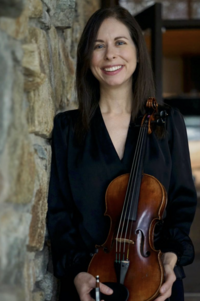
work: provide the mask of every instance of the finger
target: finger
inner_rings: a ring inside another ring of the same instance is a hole
[[[108,295],[111,295],[113,292],[113,290],[104,284],[102,283],[100,283],[100,289],[101,293]]]
[[[170,290],[171,290],[173,284],[176,279],[176,277],[174,273],[170,273],[172,274],[167,275],[165,279],[165,281],[161,287],[160,289],[160,293],[163,294],[167,291]]]
[[[164,301],[168,299],[171,295],[171,293],[167,292],[166,294],[162,295],[161,295],[157,298],[153,301]]]
[[[155,301],[164,301],[168,299],[171,295],[171,291],[167,291],[165,294],[161,295],[154,300]]]
[[[171,284],[168,288],[167,290],[166,288],[167,286],[164,287],[164,288],[160,294],[154,301],[164,301],[171,296],[172,288]],[[162,286],[161,288],[163,288]]]
[[[170,290],[172,286],[171,282],[166,282],[161,286],[160,291],[160,293],[161,295],[165,294],[168,290]]]

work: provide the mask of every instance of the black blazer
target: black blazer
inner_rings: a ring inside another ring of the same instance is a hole
[[[125,146],[124,157],[120,160],[111,141],[100,111],[98,107],[92,120],[90,128],[82,144],[77,145],[74,134],[74,127],[79,117],[78,109],[61,113],[55,117],[52,141],[52,163],[49,192],[47,224],[52,247],[54,270],[56,277],[64,277],[68,272],[73,276],[82,271],[86,271],[91,255],[94,251],[95,244],[102,244],[106,239],[109,227],[109,219],[104,217],[105,207],[105,191],[110,182],[117,176],[130,171],[139,129],[135,123],[130,123]],[[168,202],[163,225],[157,226],[155,238],[155,247],[165,252],[170,251],[176,253],[178,257],[178,265],[186,265],[192,262],[194,257],[194,251],[192,243],[188,235],[194,216],[196,204],[196,193],[192,177],[186,130],[182,116],[178,110],[170,108],[166,123],[166,137],[159,140],[154,133],[148,137],[144,167],[144,172],[157,178],[166,188],[168,195]]]

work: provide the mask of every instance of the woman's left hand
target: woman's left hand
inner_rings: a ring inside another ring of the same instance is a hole
[[[153,301],[164,301],[170,297],[172,292],[172,286],[176,278],[174,271],[174,267],[176,263],[177,259],[177,257],[174,253],[168,252],[169,253],[164,253],[163,256],[162,260],[163,260],[164,273],[164,277],[165,281],[164,282],[160,289],[160,295]]]

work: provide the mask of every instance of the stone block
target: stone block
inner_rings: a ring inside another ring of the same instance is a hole
[[[0,191],[1,201],[7,201],[25,203],[30,202],[34,187],[34,183],[30,177],[34,175],[34,160],[32,147],[28,141],[25,142],[28,136],[26,121],[23,109],[23,77],[21,73],[21,68],[20,64],[22,56],[21,47],[18,41],[9,39],[6,34],[1,32],[1,40],[0,63],[3,70],[0,75],[0,104],[1,106],[0,115],[0,171],[3,189]],[[29,175],[31,171],[33,175]],[[30,166],[28,166],[30,161]]]
[[[0,16],[8,17],[13,18],[19,17],[19,16],[22,12],[24,8],[24,0],[1,0],[0,5]]]
[[[52,26],[48,33],[49,37],[49,41],[51,50],[51,58],[52,66],[51,70],[52,76],[51,84],[54,95],[53,97],[56,110],[61,109],[66,109],[67,106],[71,98],[74,91],[74,62],[69,53],[62,38],[58,37],[56,29]]]
[[[9,40],[5,32],[0,31],[0,65],[3,72],[0,72],[0,109],[1,107],[0,114],[0,154],[2,153],[4,148],[11,119],[12,93],[12,87],[14,78],[13,73],[13,62],[12,57],[11,50],[9,46]]]
[[[54,26],[58,28],[63,29],[71,27],[73,22],[74,16],[74,9],[69,9],[65,11],[60,11],[60,9],[57,9],[54,14],[52,18],[52,22]]]
[[[12,53],[13,61],[14,65],[18,67],[18,69],[20,72],[21,74],[21,65],[23,56],[23,52],[22,48],[21,41],[10,38],[10,48],[12,49]]]
[[[46,172],[47,170],[47,178],[48,180],[47,181],[49,186],[50,175],[51,165],[51,157],[52,153],[51,146],[49,145],[45,145],[47,146],[44,146],[45,151],[47,155],[47,160],[45,162],[45,167],[44,165]]]
[[[46,223],[47,201],[47,174],[42,165],[39,159],[36,159],[37,165],[37,187],[34,199],[34,203],[32,207],[32,217],[30,225],[29,234],[29,239],[27,247],[29,251],[41,251],[43,248],[45,236],[46,227]]]
[[[23,76],[21,72],[21,68],[18,63],[15,63],[12,69],[12,73],[13,79],[11,91],[12,91],[11,97],[10,101],[11,105],[9,109],[8,114],[10,114],[11,121],[8,129],[5,141],[3,157],[5,161],[3,164],[5,169],[2,175],[6,175],[5,179],[8,180],[9,190],[9,194],[5,200],[9,202],[21,204],[26,204],[30,202],[32,198],[34,189],[35,165],[35,161],[33,149],[28,135],[26,118],[24,105],[23,90]],[[16,59],[20,61],[20,52],[16,54]]]
[[[24,141],[21,146],[21,154],[19,158],[17,159],[19,160],[18,171],[15,184],[16,189],[15,192],[15,203],[25,204],[29,202],[32,198],[34,188],[35,170],[35,163],[33,151],[31,146],[28,141]]]
[[[0,191],[2,192],[3,188],[3,181],[4,183],[3,175],[3,171],[0,170]],[[2,193],[1,193],[0,194],[0,201],[2,198]]]
[[[78,24],[75,22],[73,22],[73,26],[72,28],[70,28],[63,30],[63,35],[65,42],[65,46],[68,53],[72,56],[72,45],[76,37],[73,34],[73,28],[74,28],[75,24]]]
[[[14,38],[14,39],[21,40],[25,38],[27,36],[28,32],[28,24],[29,20],[28,11],[27,9],[24,9],[20,16],[18,18],[14,19],[4,17],[0,18],[0,29],[10,36]]]
[[[10,292],[10,288],[9,287],[7,292],[1,292],[0,290],[0,300],[3,301],[17,301],[17,298],[15,294],[16,293]]]
[[[24,284],[24,264],[26,253],[26,243],[28,235],[28,231],[31,217],[29,213],[25,213],[22,209],[21,212],[15,208],[9,205],[1,206],[0,215],[0,222],[1,226],[0,231],[0,256],[1,254],[0,267],[1,272],[0,275],[0,283],[6,285],[14,285],[19,288],[20,287],[22,288]]]
[[[8,169],[9,167],[10,189],[10,193],[7,201],[12,203],[21,204],[25,204],[29,203],[32,199],[34,190],[35,183],[35,179],[36,171],[34,153],[32,147],[29,140],[27,139],[26,132],[21,132],[12,129],[9,134],[9,139],[7,143],[7,149],[9,156],[9,162]],[[24,137],[20,136],[24,134]]]
[[[66,110],[69,103],[75,98],[73,97],[75,90],[75,86],[74,88],[75,82],[75,76],[74,61],[70,56],[65,46],[65,42],[61,39],[59,41],[60,56],[61,64],[61,73],[62,93],[62,97],[61,102],[59,105],[59,109],[64,110],[62,109]],[[56,107],[58,107],[58,104],[57,99],[55,99],[56,103]]]
[[[65,42],[65,46],[70,56],[75,60],[76,60],[77,47],[83,28],[78,21],[74,21],[76,22],[73,22],[73,27],[69,29],[69,28],[64,31]]]
[[[43,146],[39,144],[36,144],[36,142],[33,146],[39,158],[43,160],[47,160],[47,154]]]
[[[22,62],[24,77],[24,90],[27,91],[31,91],[36,89],[41,85],[43,84],[46,78],[46,75],[41,72],[40,65],[40,61],[37,44],[33,43],[31,44],[24,44],[22,47],[24,51],[24,56]]]
[[[54,294],[55,294],[54,287],[54,277],[51,273],[47,272],[47,273],[43,279],[38,283],[38,285],[43,292],[44,290],[45,296],[45,300],[47,301],[51,301]]]
[[[81,1],[83,0],[77,0],[77,16],[76,21],[78,21],[81,27],[81,31],[82,31],[86,23],[91,15],[97,10],[101,7],[101,1],[99,0],[87,0]],[[130,0],[130,1],[134,2],[131,0]]]
[[[35,291],[37,292],[33,292],[32,301],[45,301],[45,295],[43,291]]]
[[[38,87],[38,89],[31,91],[27,94],[27,99],[29,103],[29,106],[27,110],[27,116],[29,131],[30,133],[34,133],[41,136],[46,138],[50,137],[53,125],[53,118],[55,114],[55,109],[53,101],[53,97],[54,93],[51,86],[53,81],[52,76],[52,72],[50,72],[51,66],[50,55],[50,46],[47,41],[47,36],[45,32],[39,28],[31,27],[29,31],[28,43],[33,43],[37,44],[40,61],[40,68],[42,73],[46,75],[46,79],[41,86]]]
[[[46,79],[44,83],[36,90],[27,93],[27,99],[29,103],[29,106],[27,112],[27,117],[29,132],[40,136],[45,138],[49,138],[51,135],[52,130],[53,126],[53,120],[55,113],[55,109],[53,101],[53,93],[52,89],[48,80]]]
[[[50,167],[51,163],[51,146],[49,145],[42,145],[35,143],[33,145],[35,152],[40,159],[41,164],[42,164],[44,169],[47,173],[47,176],[49,180]],[[49,181],[50,180],[46,181],[49,182]]]
[[[29,18],[40,18],[42,16],[43,10],[43,6],[41,0],[30,0],[27,2],[27,6]]]
[[[63,29],[67,28],[72,26],[73,18],[74,20],[75,10],[75,0],[58,0],[57,3],[57,5],[54,13],[52,17],[52,22],[55,27]]]
[[[41,72],[45,74],[50,82],[51,79],[50,74],[50,63],[51,65],[50,58],[50,54],[47,35],[45,31],[40,29],[41,28],[32,27],[32,25],[29,29],[28,36],[26,40],[26,44],[36,44],[38,49],[39,59],[40,68]]]
[[[48,30],[50,29],[52,24],[51,23],[50,15],[49,14],[46,10],[43,10],[42,16],[39,20],[40,24],[40,28],[44,30]]]
[[[12,285],[3,285],[5,286],[0,286],[0,300],[3,301],[20,301],[25,300],[25,296],[24,291],[23,289]]]
[[[58,1],[52,0],[42,0],[43,4],[46,6],[46,10],[48,11],[50,16],[52,16],[54,13],[56,8],[57,2]]]
[[[10,184],[9,167],[8,169],[9,161],[9,157],[7,153],[6,148],[5,151],[0,156],[0,206],[7,200],[10,194]],[[0,209],[1,211],[1,206]]]
[[[34,262],[35,257],[35,253],[33,252],[26,252],[26,256],[24,262],[24,286],[26,294],[26,299],[24,300],[31,301],[32,301],[32,293],[35,288],[36,277],[35,276],[35,260]]]
[[[62,68],[62,60],[60,56],[60,47],[59,42],[60,38],[58,36],[56,29],[52,26],[50,30],[48,31],[49,43],[49,48],[51,49],[50,54],[50,59],[52,67],[51,70],[51,85],[53,92],[53,100],[54,98],[56,104],[60,103],[63,96],[62,92],[63,82],[64,78],[61,70]]]
[[[35,255],[34,263],[35,271],[35,278],[37,282],[42,280],[44,278],[47,271],[47,267],[49,259],[49,256],[48,249],[46,246],[41,252],[37,252]]]

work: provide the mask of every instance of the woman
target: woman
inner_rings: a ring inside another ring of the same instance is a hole
[[[119,175],[130,172],[130,170],[138,135],[137,118],[142,113],[147,99],[155,94],[152,73],[144,40],[140,28],[132,16],[122,7],[98,10],[89,20],[84,30],[79,43],[77,55],[77,71],[76,75],[79,109],[58,114],[55,118],[52,148],[52,163],[49,195],[48,228],[51,241],[55,276],[61,279],[60,300],[77,300],[88,301],[93,300],[90,296],[90,292],[95,286],[95,278],[87,272],[88,265],[95,250],[95,245],[104,243],[109,229],[109,220],[104,216],[105,208],[105,191],[110,182]],[[163,252],[162,258],[165,272],[165,281],[160,290],[160,294],[155,301],[164,301],[172,295],[170,300],[183,301],[183,289],[181,280],[183,273],[181,266],[192,262],[194,255],[193,246],[188,236],[190,228],[194,215],[196,203],[196,196],[191,171],[186,132],[183,119],[177,110],[167,109],[169,115],[166,119],[166,128],[162,130],[162,134],[153,133],[148,141],[145,155],[144,172],[157,178],[164,186],[168,193],[168,202],[164,222],[155,235],[155,246]],[[112,294],[112,290],[101,283],[100,290],[105,294]],[[175,265],[178,273],[175,277],[174,269]]]

